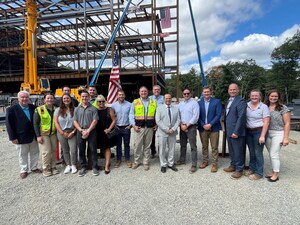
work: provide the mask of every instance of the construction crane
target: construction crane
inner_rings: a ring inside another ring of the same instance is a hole
[[[24,81],[21,85],[20,90],[23,91],[27,91],[30,95],[30,99],[33,104],[39,105],[43,102],[41,101],[43,93],[50,92],[50,84],[48,78],[42,78],[38,79],[37,72],[37,15],[38,17],[37,9],[37,5],[35,0],[26,0],[27,17],[25,17],[24,30],[24,42],[20,45],[24,50]],[[10,105],[17,103],[16,97],[12,97],[10,100]]]

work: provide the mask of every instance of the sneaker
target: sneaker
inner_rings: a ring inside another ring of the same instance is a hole
[[[132,168],[132,163],[128,160],[126,160],[126,164],[128,168]]]
[[[259,180],[263,177],[256,174],[251,174],[250,176],[249,174],[249,179],[254,181],[255,180]]]
[[[93,174],[94,176],[98,176],[99,174],[99,170],[97,168],[93,168]]]
[[[150,169],[149,165],[148,164],[144,164],[144,170],[147,171]]]
[[[232,166],[230,166],[228,167],[223,169],[223,171],[228,172],[234,172],[235,170],[236,169]]]
[[[135,163],[132,164],[132,169],[135,169],[139,167],[139,164]]]
[[[114,168],[119,168],[121,163],[121,160],[116,160],[116,162]]]
[[[203,162],[200,166],[199,164],[199,168],[202,169],[206,168],[208,165],[208,163],[207,162]]]
[[[231,178],[236,180],[242,177],[243,173],[241,172],[235,171],[237,172],[234,172],[231,176]]]
[[[190,169],[190,172],[191,174],[196,172],[197,169],[196,166],[192,166]]]
[[[76,165],[72,165],[71,167],[72,173],[73,174],[77,173],[77,169]]]
[[[71,172],[71,166],[69,165],[67,165],[64,171],[64,174],[67,174]]]
[[[249,176],[255,173],[253,171],[249,169],[250,170],[246,170],[243,172],[244,176],[250,177]]]
[[[57,167],[53,168],[52,169],[52,175],[60,174],[59,173],[59,171],[55,168]]]
[[[81,168],[78,175],[80,177],[82,177],[86,175],[86,168]]]

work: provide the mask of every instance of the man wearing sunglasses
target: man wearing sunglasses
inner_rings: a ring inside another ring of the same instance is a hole
[[[197,164],[197,147],[196,143],[197,131],[197,124],[199,116],[199,106],[197,102],[193,99],[192,98],[192,94],[190,90],[191,89],[185,88],[183,92],[183,95],[184,101],[180,102],[179,107],[179,111],[181,120],[180,129],[180,158],[177,162],[177,165],[181,165],[185,164],[187,147],[187,141],[189,141],[191,149],[192,165],[190,170],[190,174],[196,172]]]
[[[140,164],[143,158],[144,170],[149,170],[149,163],[151,148],[150,148],[152,140],[153,135],[153,131],[156,130],[155,118],[155,114],[157,105],[155,100],[148,98],[148,89],[143,85],[139,90],[140,98],[134,100],[131,106],[129,117],[130,124],[133,127],[136,134],[135,136],[134,155],[134,162],[131,169],[136,169]]]

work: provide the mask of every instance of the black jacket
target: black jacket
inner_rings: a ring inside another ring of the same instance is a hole
[[[7,109],[6,116],[6,125],[9,138],[10,141],[17,139],[20,145],[21,144],[26,144],[30,143],[36,138],[35,135],[33,125],[33,116],[36,106],[29,104],[29,110],[31,121],[29,120],[18,103],[17,105],[12,106]]]

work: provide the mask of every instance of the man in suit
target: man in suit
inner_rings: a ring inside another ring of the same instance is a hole
[[[229,85],[228,92],[230,97],[228,103],[226,107],[225,118],[225,128],[228,144],[229,151],[231,162],[229,167],[224,169],[225,172],[235,172],[231,176],[232,179],[238,179],[242,176],[244,167],[245,147],[246,110],[247,106],[246,101],[240,96],[238,96],[239,92],[238,84],[233,83]]]
[[[16,149],[19,155],[20,173],[20,177],[24,180],[28,175],[28,166],[34,174],[43,172],[38,168],[39,152],[38,146],[35,135],[33,125],[33,117],[34,111],[36,107],[29,103],[29,93],[25,91],[20,91],[18,94],[18,100],[19,104],[9,107],[6,114],[6,125],[8,133],[9,139],[12,143],[16,145]],[[29,160],[30,162],[30,166],[28,165]],[[28,155],[30,158],[30,160],[28,159]]]
[[[201,100],[198,102],[200,111],[199,112],[198,128],[202,145],[202,149],[203,161],[199,168],[202,169],[206,168],[208,165],[209,154],[208,147],[210,141],[212,152],[212,163],[211,172],[217,172],[218,168],[218,157],[219,151],[218,153],[219,139],[219,132],[222,128],[221,125],[220,120],[222,113],[222,105],[220,100],[212,97],[212,89],[208,86],[203,87],[202,96]]]
[[[174,164],[174,156],[176,140],[176,136],[178,127],[180,122],[179,111],[177,107],[171,105],[172,98],[170,94],[165,94],[164,98],[165,100],[165,104],[161,105],[157,108],[155,118],[158,128],[157,135],[159,143],[160,149],[159,154],[161,169],[161,173],[165,173],[167,167],[174,171],[178,171]],[[168,150],[167,148],[168,145]]]

